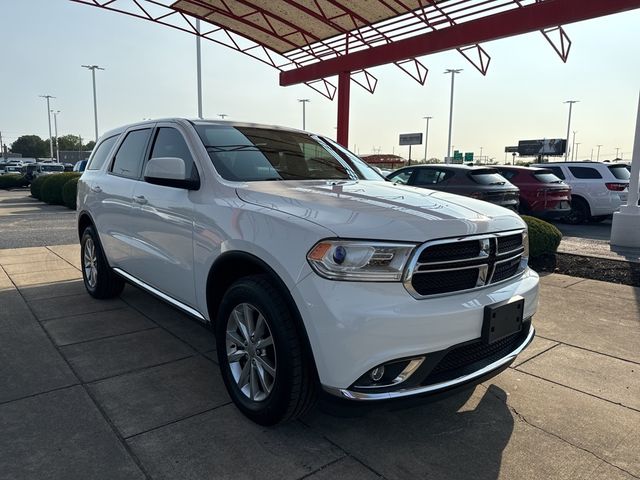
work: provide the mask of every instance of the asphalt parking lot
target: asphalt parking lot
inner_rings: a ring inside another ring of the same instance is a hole
[[[393,406],[375,409],[360,416],[338,416],[316,409],[301,421],[272,428],[259,427],[242,417],[229,401],[217,369],[213,338],[207,329],[141,291],[128,285],[119,299],[96,302],[84,292],[79,268],[79,246],[73,244],[0,250],[0,479],[137,479],[273,478],[278,479],[388,478],[463,479],[640,479],[640,289],[554,274],[542,278],[540,310],[534,320],[538,337],[507,371],[474,389],[438,402],[399,408]]]

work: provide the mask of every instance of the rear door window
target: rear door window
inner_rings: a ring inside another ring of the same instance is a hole
[[[484,170],[474,170],[469,173],[469,176],[475,183],[483,185],[503,185],[506,183],[506,179],[502,176],[495,170],[491,169]]]
[[[86,168],[88,170],[100,170],[104,164],[118,137],[117,135],[108,138],[104,140],[97,146],[93,155]]]
[[[629,180],[630,178],[630,173],[626,166],[624,165],[614,165],[608,167],[611,173],[614,175],[616,179],[623,180]]]
[[[500,175],[507,179],[508,180],[510,180],[517,175],[517,172],[509,170],[500,170]]]
[[[151,129],[142,129],[129,132],[117,152],[111,170],[113,174],[136,179],[140,177],[141,173],[144,155],[151,132]]]
[[[601,179],[602,177],[600,173],[596,169],[592,167],[584,167],[570,166],[569,169],[573,176],[578,179]]]
[[[565,176],[560,167],[545,167],[546,169],[550,171],[556,176],[560,179],[565,179]]]
[[[441,170],[426,168],[417,168],[415,178],[413,184],[418,185],[432,185],[437,184],[443,181],[447,173]]]
[[[389,180],[396,182],[400,184],[408,184],[410,178],[414,170],[415,169],[407,169],[399,172],[393,173],[392,174],[388,176]]]

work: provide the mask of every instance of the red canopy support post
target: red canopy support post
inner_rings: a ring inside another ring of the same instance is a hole
[[[350,72],[347,71],[339,72],[338,79],[337,122],[337,142],[344,147],[348,149],[349,121],[350,87]]]

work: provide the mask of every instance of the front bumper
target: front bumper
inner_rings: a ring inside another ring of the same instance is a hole
[[[306,276],[292,292],[305,325],[321,384],[326,391],[348,399],[388,399],[403,391],[399,396],[417,395],[448,388],[457,383],[463,383],[508,363],[532,340],[533,328],[525,332],[526,338],[500,359],[483,367],[477,375],[466,373],[459,379],[455,379],[438,386],[429,385],[403,390],[409,384],[399,384],[393,392],[354,392],[351,387],[363,375],[374,367],[394,361],[447,350],[455,346],[475,341],[481,337],[485,306],[506,301],[516,296],[524,298],[524,318],[530,319],[537,310],[539,276],[529,268],[519,276],[500,284],[492,285],[474,291],[418,300],[412,297],[401,283],[338,282],[326,280],[314,274]]]

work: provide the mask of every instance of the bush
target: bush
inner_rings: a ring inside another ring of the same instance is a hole
[[[30,189],[31,191],[31,195],[36,198],[40,200],[41,200],[41,193],[42,185],[44,181],[46,178],[46,176],[40,176],[36,178],[36,179],[32,181]]]
[[[19,174],[7,174],[3,175],[0,175],[0,189],[5,189],[18,188],[26,186],[29,184],[27,179],[23,175]]]
[[[62,189],[62,195],[64,204],[70,209],[75,210],[76,208],[77,188],[77,184],[80,177],[76,177],[68,180],[64,185]]]
[[[47,203],[57,205],[64,205],[62,189],[65,183],[72,178],[76,178],[80,176],[80,174],[76,172],[66,172],[64,173],[54,174],[46,176],[41,188],[41,200]]]
[[[523,220],[527,223],[528,227],[530,255],[531,259],[546,254],[555,254],[562,238],[562,234],[554,225],[534,217],[526,216],[522,216]]]

